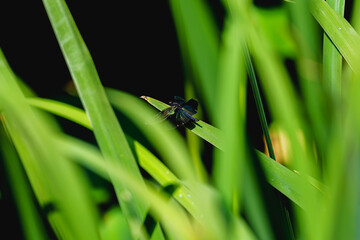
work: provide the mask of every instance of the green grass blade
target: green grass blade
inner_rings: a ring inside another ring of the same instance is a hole
[[[204,165],[202,162],[201,155],[203,151],[204,144],[203,139],[191,133],[191,130],[187,129],[186,130],[186,134],[187,144],[193,160],[195,169],[199,180],[203,182],[207,182],[208,178],[208,174],[207,173]],[[185,83],[185,99],[189,99],[193,98],[196,99],[195,91],[193,83],[190,79],[186,78]],[[201,118],[202,114],[202,108],[200,105],[197,112],[197,118]]]
[[[218,129],[209,124],[204,122],[200,119],[195,126],[191,131],[206,141],[210,143],[214,146],[220,149],[223,149],[224,147],[223,137],[223,133]],[[141,97],[154,107],[160,111],[164,110],[165,108],[169,107],[169,105],[156,99],[147,96],[143,96]]]
[[[263,133],[265,137],[266,144],[269,152],[269,156],[275,160],[275,155],[272,144],[269,131],[265,113],[262,102],[256,78],[255,73],[250,55],[248,48],[244,49],[244,53],[246,61],[247,70],[249,75],[250,81],[258,113]]]
[[[243,189],[242,183],[244,179],[244,162],[247,157],[245,136],[246,102],[247,89],[245,64],[242,53],[242,49],[244,42],[242,27],[237,18],[229,17],[226,20],[222,37],[222,43],[219,53],[218,80],[217,90],[216,95],[219,101],[215,104],[216,109],[221,109],[221,114],[216,114],[214,120],[215,124],[223,131],[224,147],[223,151],[215,150],[214,155],[214,161],[213,174],[215,185],[219,190],[221,194],[228,211],[236,215],[239,211],[240,201],[242,199]]]
[[[68,8],[63,0],[43,0],[44,4],[54,31],[79,94],[93,127],[95,136],[101,150],[106,157],[120,162],[124,168],[133,173],[138,179],[142,179],[140,172],[129,147],[124,134],[109,103],[104,90],[102,86],[90,54],[72,18]],[[114,186],[119,201],[129,223],[134,237],[137,235],[139,226],[142,222],[143,218],[146,213],[146,205],[134,195],[133,201],[123,201],[121,198],[121,191],[127,191],[126,185],[122,185],[117,182]]]
[[[348,89],[348,109],[342,109],[342,117],[338,129],[338,136],[341,136],[341,143],[334,138],[334,145],[337,144],[336,154],[331,160],[331,172],[329,172],[329,181],[332,187],[332,202],[330,202],[331,211],[329,215],[325,216],[330,224],[326,226],[325,231],[330,230],[335,237],[343,237],[350,239],[356,239],[359,235],[359,231],[356,224],[360,218],[358,203],[360,200],[360,176],[358,171],[360,167],[359,159],[360,153],[360,129],[359,125],[360,121],[360,115],[359,104],[360,76],[355,76]],[[337,231],[333,230],[335,225]]]
[[[213,17],[208,7],[203,0],[170,0],[171,10],[174,18],[183,57],[185,63],[190,63],[189,65],[191,68],[196,87],[202,90],[203,97],[206,109],[213,117],[212,107],[215,102],[213,97],[216,90],[217,64],[218,44],[218,36],[217,31]]]
[[[161,184],[161,186],[166,186],[172,184],[179,185],[179,188],[174,192],[173,196],[193,217],[199,221],[201,221],[201,215],[196,207],[192,198],[193,194],[187,187],[183,185],[179,179],[158,159],[151,152],[138,142],[133,140],[134,142],[134,149],[138,158],[140,164],[157,182]]]
[[[342,75],[342,57],[338,50],[325,33],[324,35],[323,58],[323,68],[325,88],[331,100],[333,106],[331,114],[331,120],[328,129],[331,129],[326,140],[326,145],[322,155],[326,161],[325,180],[329,172],[332,172],[331,177],[334,181],[339,175],[330,169],[336,169],[336,172],[341,171],[342,167],[336,164],[340,158],[332,156],[338,156],[339,152],[343,152],[341,149],[344,144],[337,144],[338,139],[344,139],[343,137],[339,137],[338,131],[342,132],[341,125],[343,113],[343,110],[340,102],[342,98],[342,82],[343,84]],[[332,8],[342,17],[344,16],[345,0],[328,0],[328,5]],[[326,237],[326,233],[329,232],[327,228],[330,221],[332,210],[320,216],[324,227],[323,230],[318,233],[323,233]],[[333,149],[330,151],[327,149]]]
[[[345,59],[352,69],[356,74],[360,74],[360,44],[359,46],[360,39],[359,35],[350,24],[333,9],[329,6],[327,2],[320,0],[311,0],[311,4],[313,16],[314,16],[324,30],[327,35]]]
[[[258,151],[257,154],[260,159],[268,181],[270,184],[303,209],[308,210],[309,203],[306,194],[311,191],[311,196],[318,196],[326,192],[324,186],[310,178],[306,179],[298,174],[288,169],[282,165],[273,160],[264,154]],[[307,189],[303,192],[303,188]],[[303,186],[299,189],[298,186]]]
[[[261,98],[253,66],[248,48],[246,47],[244,51],[246,62],[247,69],[249,76],[252,89],[255,100],[257,111],[259,116],[263,134],[264,134],[267,148],[268,149],[270,158],[277,160],[274,152],[269,130]],[[288,238],[294,239],[294,234],[292,231],[292,224],[288,214],[288,210],[286,209],[284,204],[278,193],[276,192],[276,196],[279,202],[282,219],[288,227],[286,233],[288,234]]]
[[[45,111],[50,112],[54,114],[67,119],[83,126],[91,130],[92,130],[92,126],[85,112],[85,111],[73,106],[68,104],[62,103],[58,101],[50,99],[38,98],[33,97],[31,98],[27,98],[28,103],[32,106],[36,107]]]
[[[341,95],[341,89],[342,67],[342,57],[335,46],[327,36],[328,35],[324,34],[323,57],[323,67],[324,81],[328,91],[332,97],[338,99]],[[344,16],[345,0],[329,0],[327,2],[332,9],[342,17]]]

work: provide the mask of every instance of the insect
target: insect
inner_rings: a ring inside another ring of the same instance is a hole
[[[183,98],[176,96],[174,98],[175,101],[169,102],[170,106],[160,112],[163,118],[166,119],[170,117],[174,120],[177,127],[182,126],[183,126],[189,123],[193,123],[199,120],[192,116],[197,113],[198,106],[198,102],[196,100],[192,99],[191,99],[186,102]]]

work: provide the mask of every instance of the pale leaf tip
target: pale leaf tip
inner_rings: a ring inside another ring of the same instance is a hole
[[[145,100],[148,101],[149,101],[147,96],[141,96],[140,98]]]

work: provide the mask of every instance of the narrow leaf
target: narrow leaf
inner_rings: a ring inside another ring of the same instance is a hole
[[[198,120],[200,121],[196,122],[195,126],[191,131],[206,141],[210,143],[214,146],[220,149],[223,149],[224,145],[223,141],[222,132],[218,129],[209,124],[202,121],[202,120]],[[142,98],[152,105],[154,107],[160,111],[164,110],[165,108],[169,107],[169,105],[156,99],[147,96],[143,96],[140,98]]]
[[[122,166],[135,175],[138,179],[142,179],[140,172],[126,140],[125,136],[118,122],[104,91],[93,62],[89,52],[77,28],[68,8],[64,0],[43,0],[44,4],[54,31],[75,84],[94,130],[94,134],[102,152],[107,158],[118,161]],[[114,185],[117,196],[123,210],[131,226],[133,237],[137,237],[139,227],[143,221],[144,215],[146,214],[147,208],[143,201],[140,201],[134,193],[134,201],[123,201],[121,197],[121,192],[128,191],[126,186],[117,181]]]

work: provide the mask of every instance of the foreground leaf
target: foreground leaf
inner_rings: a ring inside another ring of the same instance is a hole
[[[33,190],[41,207],[49,210],[47,217],[54,230],[58,238],[67,239],[99,239],[99,235],[97,229],[98,216],[94,205],[90,197],[90,193],[89,184],[76,166],[66,161],[61,154],[61,150],[57,148],[54,138],[58,132],[43,118],[29,107],[12,71],[6,61],[0,50],[0,106],[3,122],[14,145],[23,167],[31,184]]]

